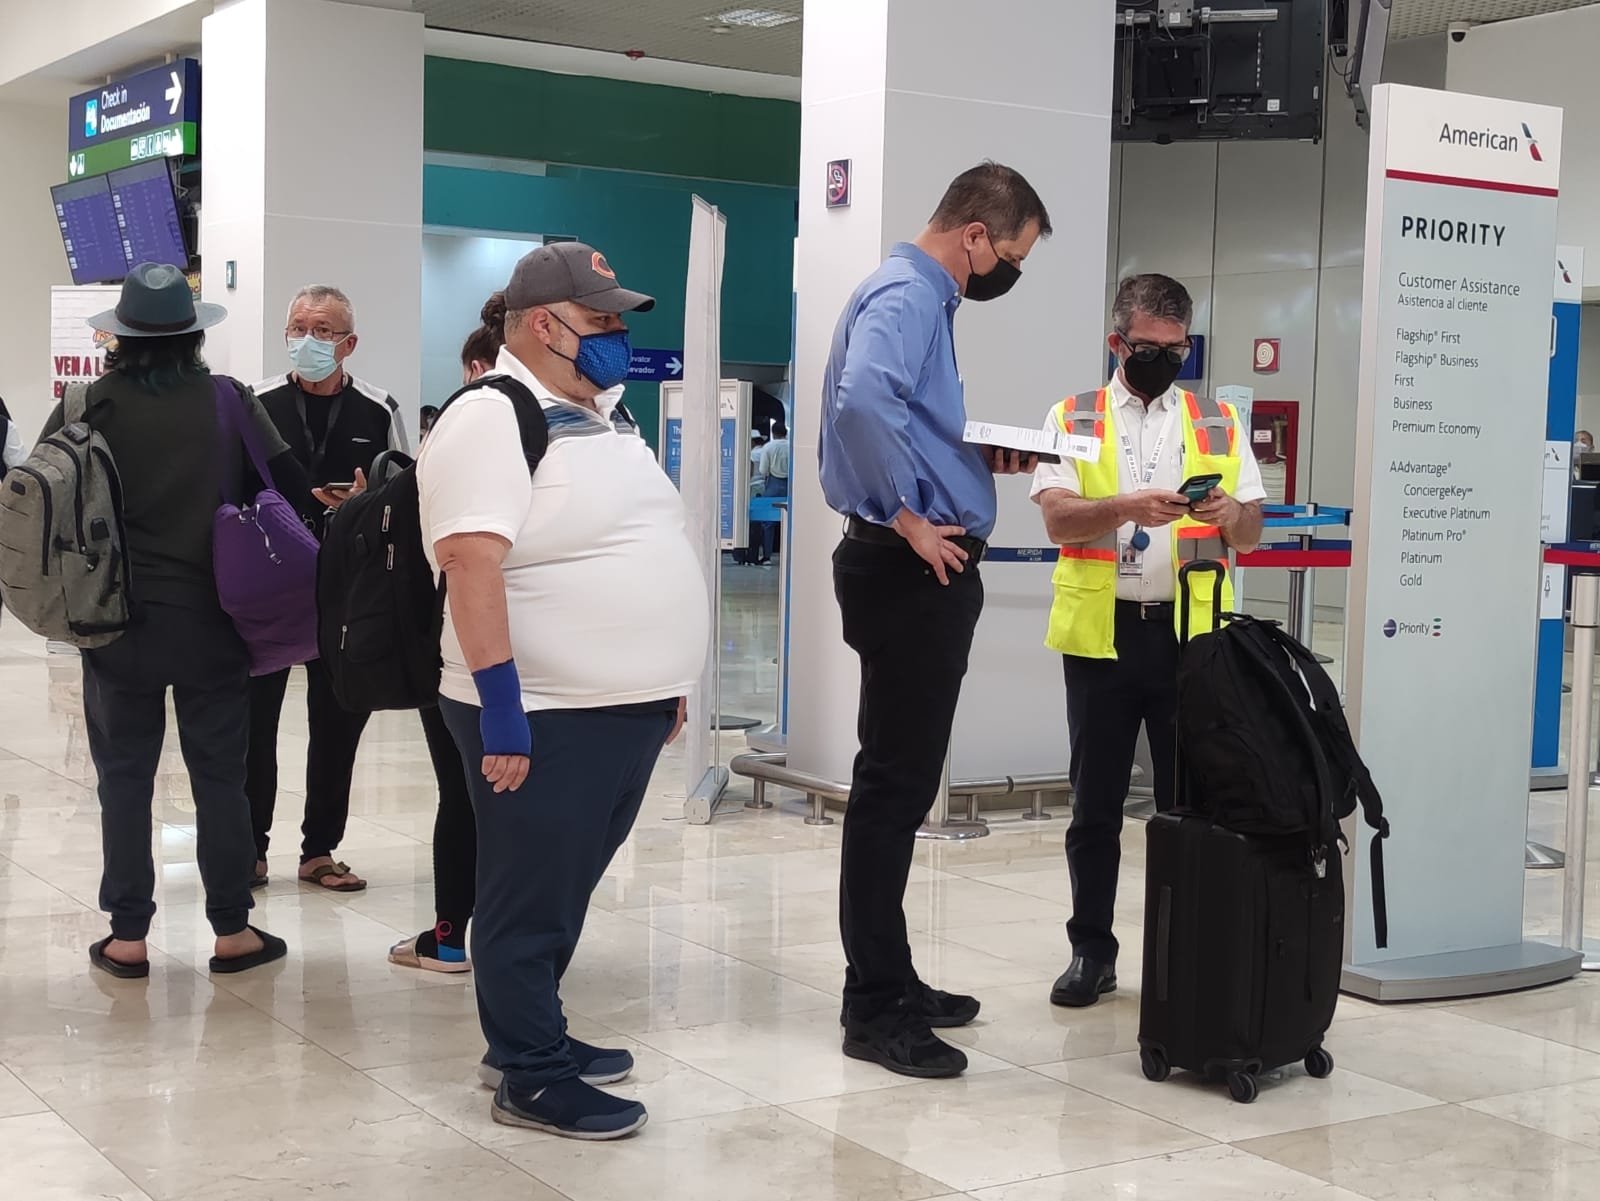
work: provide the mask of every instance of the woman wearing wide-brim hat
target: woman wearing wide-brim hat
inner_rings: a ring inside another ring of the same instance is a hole
[[[152,852],[152,802],[164,742],[167,692],[171,689],[180,743],[193,794],[198,861],[215,941],[212,972],[237,972],[283,957],[284,942],[249,925],[254,845],[244,785],[248,722],[248,652],[218,602],[212,564],[212,523],[226,480],[253,480],[238,435],[221,436],[213,380],[201,354],[205,330],[225,318],[222,306],[196,303],[184,274],[172,265],[142,264],[127,277],[116,309],[90,318],[89,325],[118,339],[105,355],[105,374],[89,387],[86,420],[107,441],[121,478],[134,622],[117,642],[83,652],[84,710],[102,814],[103,871],[99,904],[111,917],[111,934],[90,948],[91,963],[116,977],[145,977],[150,972],[145,940],[155,908],[156,868]],[[258,402],[240,386],[278,489],[309,514],[319,510],[306,481]],[[60,405],[46,424],[45,437],[62,427]]]

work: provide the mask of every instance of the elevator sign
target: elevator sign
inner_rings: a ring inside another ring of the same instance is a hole
[[[199,124],[199,62],[186,58],[118,80],[109,81],[100,87],[73,97],[69,103],[69,152],[86,151],[108,142],[133,138],[187,124]]]

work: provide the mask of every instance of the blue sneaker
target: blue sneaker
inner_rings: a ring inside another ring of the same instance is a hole
[[[636,1066],[633,1056],[626,1049],[608,1049],[593,1046],[568,1036],[571,1053],[579,1069],[579,1077],[584,1083],[594,1086],[618,1083],[626,1079]],[[478,1078],[484,1087],[497,1091],[502,1081],[502,1072],[491,1064],[486,1053],[477,1070]]]
[[[503,1081],[497,1090],[491,1108],[492,1119],[499,1124],[534,1129],[573,1139],[596,1141],[619,1139],[632,1134],[645,1125],[648,1115],[643,1104],[612,1096],[577,1079],[567,1079],[531,1092],[516,1091]]]

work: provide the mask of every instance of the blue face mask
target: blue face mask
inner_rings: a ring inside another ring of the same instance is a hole
[[[323,342],[308,334],[298,338],[290,338],[287,344],[290,358],[297,376],[309,382],[316,383],[328,378],[339,367],[334,351],[338,343]]]
[[[632,357],[630,335],[626,329],[596,334],[581,334],[558,316],[552,312],[556,319],[579,338],[579,348],[577,354],[569,359],[581,375],[603,391],[613,388],[627,380]]]

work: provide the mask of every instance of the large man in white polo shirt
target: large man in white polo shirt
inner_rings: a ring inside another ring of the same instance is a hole
[[[1173,386],[1191,349],[1192,300],[1181,282],[1148,273],[1123,280],[1116,295],[1108,344],[1120,366],[1109,385],[1062,401],[1048,413],[1046,429],[1077,436],[1082,458],[1038,466],[1033,488],[1050,540],[1061,549],[1046,645],[1064,656],[1075,811],[1065,839],[1074,908],[1067,930],[1074,957],[1051,991],[1054,1005],[1087,1006],[1116,987],[1117,940],[1112,932],[1124,807],[1141,724],[1148,734],[1158,809],[1174,805],[1178,645],[1175,608],[1182,564],[1200,559],[1223,560],[1228,547],[1247,552],[1259,542],[1265,493],[1248,437],[1232,408]],[[1214,576],[1190,578],[1193,629],[1212,629]],[[1180,490],[1188,480],[1215,476],[1216,484],[1192,502]],[[1231,586],[1224,580],[1223,607],[1231,606]]]
[[[602,253],[578,242],[543,247],[520,260],[506,289],[505,345],[493,370],[533,393],[516,399],[491,385],[460,395],[442,410],[419,456],[418,479],[424,542],[448,585],[440,709],[468,769],[478,833],[477,891],[472,948],[481,1022],[489,1049],[480,1074],[495,1085],[494,1120],[581,1139],[620,1138],[645,1124],[645,1107],[593,1087],[623,1079],[634,1065],[628,1051],[594,1047],[568,1036],[557,987],[577,945],[591,893],[633,824],[659,754],[683,723],[683,703],[705,660],[709,625],[706,583],[686,533],[684,506],[620,400],[632,353],[622,314],[649,309],[654,300],[621,287]],[[539,402],[549,428],[549,448],[531,477],[523,454],[517,406]]]

